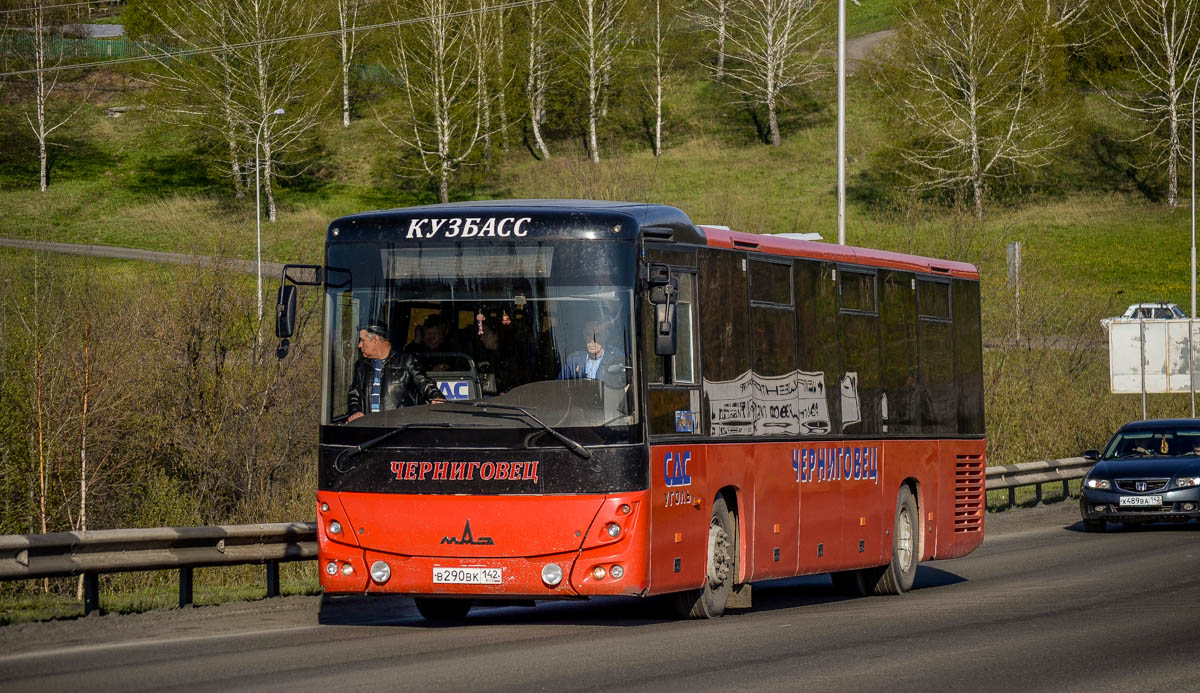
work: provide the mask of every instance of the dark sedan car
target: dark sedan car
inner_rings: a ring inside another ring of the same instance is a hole
[[[1200,519],[1200,418],[1142,421],[1126,424],[1112,438],[1101,455],[1096,449],[1085,452],[1083,457],[1098,461],[1083,480],[1080,506],[1085,532],[1102,532],[1109,520],[1126,524]]]

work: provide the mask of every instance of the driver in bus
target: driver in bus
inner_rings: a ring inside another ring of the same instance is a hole
[[[559,379],[583,379],[604,380],[608,366],[624,363],[624,355],[618,350],[604,344],[606,333],[606,324],[600,321],[589,321],[585,326],[582,333],[586,349],[573,352],[568,356],[561,369]]]
[[[359,347],[362,356],[355,363],[353,380],[348,396],[348,423],[368,414],[427,402],[437,404],[445,401],[436,383],[426,375],[415,356],[411,353],[394,351],[385,326],[379,323],[372,323],[359,331]]]

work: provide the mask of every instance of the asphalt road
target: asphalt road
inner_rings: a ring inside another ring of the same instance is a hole
[[[970,557],[921,565],[915,591],[903,596],[848,599],[835,596],[824,576],[755,585],[753,609],[706,622],[653,618],[644,600],[615,599],[474,610],[465,627],[427,627],[407,601],[284,599],[127,616],[108,615],[66,622],[12,626],[0,630],[0,690],[278,689],[335,691],[381,689],[469,691],[503,689],[879,690],[1197,690],[1200,635],[1200,525],[1167,526],[1094,535],[1079,532],[1074,503],[990,515],[986,543]]]

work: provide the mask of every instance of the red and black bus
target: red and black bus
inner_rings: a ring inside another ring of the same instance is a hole
[[[435,205],[351,215],[329,225],[324,266],[313,268],[325,292],[317,514],[321,581],[326,594],[409,595],[428,619],[461,619],[473,602],[572,599],[601,595],[665,596],[681,616],[714,617],[749,599],[749,582],[831,572],[835,586],[853,593],[902,593],[912,585],[918,561],[963,556],[982,543],[985,505],[981,326],[978,272],[969,264],[696,225],[679,209],[651,204],[538,200]],[[410,352],[445,401],[420,399],[352,418],[349,404],[361,330],[369,325],[389,341],[393,353]],[[296,288],[286,281],[280,293],[279,336],[291,336]]]

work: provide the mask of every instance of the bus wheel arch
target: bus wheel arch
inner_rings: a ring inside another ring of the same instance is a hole
[[[741,553],[739,520],[736,511],[736,493],[731,489],[725,488],[713,497],[707,542],[704,583],[700,588],[672,594],[674,615],[681,618],[704,619],[720,617],[724,612],[734,584],[738,580]]]
[[[919,496],[915,489],[916,481],[909,479],[899,486],[891,536],[892,546],[890,562],[885,566],[874,587],[875,594],[902,594],[908,591],[912,586],[921,554],[922,523],[918,503]]]

